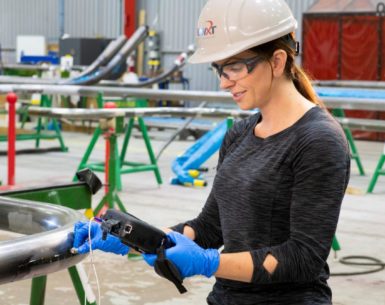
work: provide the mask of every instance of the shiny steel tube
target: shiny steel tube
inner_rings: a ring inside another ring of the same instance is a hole
[[[105,80],[101,81],[101,85],[115,86],[122,87],[139,88],[149,86],[158,83],[165,80],[183,67],[186,63],[187,58],[192,55],[192,54],[194,50],[193,46],[190,46],[187,51],[188,52],[183,52],[177,56],[177,57],[174,62],[174,65],[168,70],[164,72],[153,78],[143,81],[136,83],[123,83],[115,81],[109,81]]]
[[[96,96],[100,93],[110,97],[125,97],[129,96],[139,98],[175,100],[176,101],[180,100],[213,102],[222,104],[227,103],[234,104],[231,94],[226,92],[214,91],[159,90],[150,89],[126,88],[119,88],[104,86],[79,86],[63,85],[59,86],[53,85],[35,85],[5,84],[0,86],[0,93],[7,93],[12,91],[17,92],[37,93],[48,94],[72,95],[89,96]],[[321,97],[327,107],[333,108],[352,109],[368,110],[385,111],[385,99],[363,98],[357,98],[349,97],[345,98],[339,97]]]
[[[75,120],[96,120],[113,118],[118,117],[154,116],[164,116],[168,117],[172,116],[203,117],[226,117],[230,116],[235,117],[246,117],[251,115],[256,112],[250,111],[234,110],[228,109],[206,108],[202,108],[196,107],[192,108],[170,107],[148,108],[125,108],[103,109],[78,109],[56,108],[40,107],[32,106],[28,108],[28,114],[33,115],[44,116],[56,118],[63,118]]]
[[[148,35],[148,28],[145,26],[140,26],[135,32],[125,43],[119,50],[113,58],[108,62],[107,66],[103,68],[97,69],[92,73],[66,81],[62,81],[62,85],[89,85],[98,83],[101,80],[109,76],[115,68],[124,63],[129,54],[133,52],[136,48]]]
[[[49,70],[49,66],[47,65],[40,65],[22,64],[3,64],[2,66],[3,68],[14,69],[32,70],[47,71]]]
[[[98,69],[102,66],[106,65],[110,61],[112,57],[116,55],[117,53],[123,46],[127,40],[127,38],[123,35],[112,41],[111,41],[101,54],[99,55],[97,59],[95,59],[93,63],[89,66],[79,75],[75,78],[80,78],[95,72]]]
[[[338,80],[324,80],[320,81],[313,81],[312,83],[317,86],[324,87],[324,86],[329,87],[351,88],[368,89],[385,89],[385,82],[383,81],[358,81]]]
[[[348,97],[350,98],[325,97],[320,98],[328,108],[339,108],[347,110],[366,110],[381,111],[385,111],[385,100],[381,99],[372,99],[356,98]]]
[[[60,206],[4,197],[0,197],[0,229],[25,235],[12,240],[0,241],[0,284],[26,279],[51,273],[67,268],[76,264],[86,257],[85,255],[75,255],[70,253],[73,240],[73,226],[76,221],[81,219],[85,219],[82,214],[74,210]]]
[[[162,90],[131,88],[118,88],[106,86],[85,86],[63,85],[58,86],[56,85],[37,85],[5,84],[0,86],[0,93],[7,93],[11,91],[20,92],[50,94],[70,95],[91,96],[96,96],[100,93],[110,97],[128,97],[132,96],[138,98],[160,99],[177,100],[206,101],[213,102],[234,103],[231,94],[217,91],[204,91],[170,90]]]
[[[7,76],[1,75],[0,78],[0,84],[28,84],[49,85],[53,85],[57,84],[60,79],[55,79],[57,78],[52,79],[38,78],[29,77],[11,76]]]
[[[370,131],[381,132],[385,132],[385,121],[382,120],[366,119],[349,118],[343,117],[336,117],[335,119],[344,127],[348,128],[352,130]]]

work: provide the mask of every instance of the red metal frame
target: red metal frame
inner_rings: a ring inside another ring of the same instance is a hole
[[[124,5],[124,11],[125,9],[124,16],[124,33],[127,38],[128,38],[135,32],[136,28],[136,0],[125,0]]]
[[[14,92],[8,93],[6,98],[9,105],[8,112],[8,116],[9,120],[8,125],[8,185],[11,186],[15,185],[15,157],[16,153],[15,149],[16,139],[16,104],[18,97]]]

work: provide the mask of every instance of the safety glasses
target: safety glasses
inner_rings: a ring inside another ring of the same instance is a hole
[[[226,80],[236,81],[241,79],[245,77],[255,69],[256,65],[266,59],[260,56],[255,56],[255,57],[238,60],[228,63],[221,65],[214,63],[211,65],[219,79],[223,76]]]

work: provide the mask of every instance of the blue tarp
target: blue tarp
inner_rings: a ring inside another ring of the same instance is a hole
[[[322,100],[322,97],[348,98],[352,98],[373,99],[385,99],[385,90],[369,89],[344,88],[326,87],[314,87],[316,92]]]

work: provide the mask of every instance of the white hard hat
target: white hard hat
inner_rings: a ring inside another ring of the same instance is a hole
[[[196,36],[197,48],[195,52],[189,59],[189,63],[200,63],[218,61],[232,56],[251,48],[279,38],[294,31],[297,27],[297,23],[290,9],[284,0],[208,0],[201,12],[198,22],[198,26],[196,30]]]

